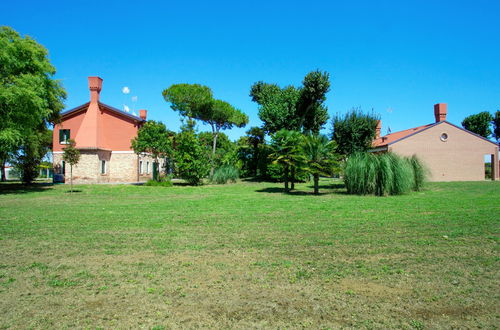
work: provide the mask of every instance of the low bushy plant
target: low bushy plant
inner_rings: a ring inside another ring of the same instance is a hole
[[[161,176],[158,181],[156,180],[151,179],[146,182],[145,185],[146,186],[154,186],[169,187],[173,186],[173,184],[170,176]]]
[[[346,163],[344,171],[344,180],[348,193],[364,195],[369,194],[374,194],[379,196],[404,194],[412,190],[416,191],[421,190],[426,178],[427,170],[421,161],[415,156],[408,158],[399,156],[391,152],[382,154],[364,153],[357,153],[350,156]]]
[[[228,181],[235,182],[239,177],[238,169],[235,166],[231,165],[225,165],[216,169],[212,178],[211,179],[212,182],[219,184],[226,184]]]

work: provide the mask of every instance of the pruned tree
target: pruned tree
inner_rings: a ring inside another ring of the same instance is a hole
[[[209,87],[196,84],[174,84],[163,91],[163,95],[166,101],[170,103],[173,110],[178,112],[183,116],[199,120],[206,124],[210,125],[213,135],[211,163],[210,175],[213,175],[215,163],[215,157],[217,141],[220,131],[230,129],[235,126],[238,127],[244,127],[248,122],[248,116],[227,102],[213,98],[212,92]]]
[[[259,105],[259,117],[263,122],[263,129],[268,133],[272,134],[282,129],[318,133],[327,121],[328,117],[327,109],[323,102],[326,100],[326,93],[330,90],[329,73],[318,71],[313,71],[306,75],[300,87],[288,86],[281,88],[275,84],[271,84],[260,81],[252,85],[250,92],[253,101]]]
[[[345,156],[348,156],[357,152],[364,152],[370,149],[376,133],[377,120],[379,120],[379,116],[372,113],[363,113],[360,109],[354,108],[343,115],[337,114],[332,121],[332,138],[337,144],[337,152]]]
[[[484,111],[477,114],[474,114],[467,117],[462,121],[462,126],[466,129],[487,139],[492,135],[491,125],[494,118],[488,111]]]
[[[29,149],[33,146],[29,140],[40,132],[42,135],[47,128],[48,124],[57,121],[60,113],[64,106],[63,102],[66,96],[66,92],[59,81],[53,79],[56,70],[50,63],[47,50],[30,37],[22,37],[10,27],[2,26],[0,30],[0,164],[4,164],[7,156],[17,152],[21,148]]]
[[[80,158],[80,152],[75,146],[75,142],[73,139],[69,139],[68,142],[69,143],[63,150],[63,160],[70,165],[70,189],[71,193],[73,192],[72,171],[73,166],[77,164],[79,162]]]
[[[302,152],[305,157],[306,169],[313,177],[314,187],[314,194],[319,194],[319,179],[320,175],[331,176],[334,168],[338,167],[336,153],[335,155],[336,143],[330,140],[324,135],[317,134],[315,135],[308,135],[304,137],[304,140],[301,146]]]
[[[173,151],[172,146],[171,132],[169,132],[164,124],[153,120],[149,120],[139,129],[136,137],[131,142],[131,146],[135,153],[139,155],[142,154],[146,154],[151,155],[157,165],[160,158],[165,158],[172,155]],[[155,178],[159,181],[159,175]]]

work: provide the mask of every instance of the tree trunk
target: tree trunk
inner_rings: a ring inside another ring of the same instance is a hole
[[[6,162],[3,158],[0,162],[1,170],[1,182],[5,182],[6,180],[5,164]]]
[[[289,170],[288,165],[285,165],[284,172],[284,179],[285,193],[288,193],[289,192],[288,179],[288,174]]]
[[[314,194],[319,194],[319,175],[317,174],[315,174],[313,175],[314,179]]]
[[[291,176],[290,174],[291,178],[290,177],[291,184],[291,190],[294,190],[295,188],[295,174],[296,170],[295,166],[292,166],[291,169]]]
[[[73,190],[72,175],[72,166],[70,163],[70,191],[72,194]]]
[[[214,135],[213,140],[212,152],[211,163],[210,177],[212,178],[214,174],[215,166],[214,160],[215,160],[216,145],[218,136],[218,131],[215,130],[213,126],[212,125],[212,130]]]

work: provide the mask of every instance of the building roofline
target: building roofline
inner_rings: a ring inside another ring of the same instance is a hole
[[[123,116],[134,120],[140,122],[144,122],[146,121],[138,116],[137,116],[127,113],[109,105],[105,104],[101,102],[98,102],[98,105],[103,107],[113,112]],[[65,111],[61,112],[61,118],[62,118],[71,114],[77,112],[86,108],[89,106],[90,102],[81,105]]]

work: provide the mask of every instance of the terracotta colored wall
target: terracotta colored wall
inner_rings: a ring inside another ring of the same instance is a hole
[[[53,151],[61,151],[67,145],[59,143],[59,129],[70,129],[70,138],[75,140],[76,135],[85,115],[86,111],[83,110],[69,116],[62,121],[61,124],[55,124],[53,131]]]
[[[423,160],[429,168],[431,172],[430,181],[479,181],[485,179],[485,165],[484,156],[494,154],[496,158],[496,178],[498,178],[498,147],[451,125],[447,123],[442,123],[390,146],[390,150],[401,155],[410,156],[415,154]],[[440,139],[442,133],[448,134],[448,139],[443,143]]]
[[[131,150],[131,140],[137,135],[138,127],[138,123],[133,120],[116,114],[101,108],[100,114],[101,134],[102,144],[107,148],[114,151],[127,151]]]

